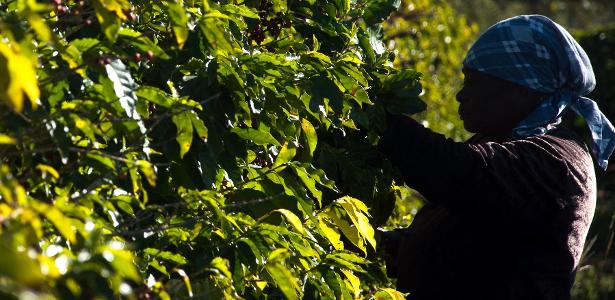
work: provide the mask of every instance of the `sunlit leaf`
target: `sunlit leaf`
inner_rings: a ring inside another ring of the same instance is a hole
[[[30,100],[32,106],[36,108],[40,93],[36,73],[36,63],[21,53],[17,52],[18,46],[13,44],[11,48],[4,42],[0,42],[0,100],[14,107],[18,111],[23,110],[23,97],[24,92]]]
[[[259,145],[265,145],[270,144],[278,146],[281,146],[279,142],[268,132],[250,128],[239,128],[237,127],[230,130],[236,134],[243,139],[250,140]]]
[[[300,288],[297,283],[296,279],[284,265],[277,263],[268,263],[266,266],[267,273],[271,276],[278,287],[282,292],[286,298],[290,300],[299,299],[297,292]]]
[[[302,223],[302,222],[294,213],[288,210],[284,209],[278,209],[274,211],[281,213],[296,231],[302,234],[306,233]]]
[[[165,1],[166,6],[168,15],[172,23],[172,27],[175,34],[176,40],[181,49],[188,37],[188,26],[187,28],[188,17],[181,3],[182,2]]]
[[[51,166],[43,164],[39,164],[35,167],[39,170],[44,174],[48,174],[52,176],[55,179],[59,179],[60,176],[58,172]]]
[[[0,134],[0,144],[15,144],[17,140],[9,136],[4,134]]]
[[[301,127],[305,136],[308,146],[308,150],[311,156],[312,155],[313,155],[315,148],[316,150],[317,142],[317,137],[315,129],[313,125],[306,119],[302,119],[301,123]]]
[[[280,150],[277,157],[272,166],[272,168],[275,168],[291,161],[294,157],[296,153],[296,148],[292,147],[290,147],[289,143],[285,143]]]
[[[188,261],[182,255],[175,253],[158,249],[152,248],[147,248],[143,250],[143,253],[151,256],[157,258],[180,265],[185,265]]]

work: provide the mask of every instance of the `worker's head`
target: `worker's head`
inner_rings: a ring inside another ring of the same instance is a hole
[[[483,33],[469,50],[463,63],[465,78],[464,86],[456,97],[460,103],[460,114],[468,131],[492,135],[509,136],[516,138],[545,134],[559,123],[566,108],[570,107],[585,119],[591,129],[595,153],[601,166],[606,166],[606,160],[615,147],[615,129],[597,107],[596,103],[584,96],[595,88],[595,80],[593,70],[589,59],[584,50],[564,28],[546,17],[538,15],[525,15],[511,18],[500,22],[492,26]]]
[[[513,129],[528,115],[537,107],[545,94],[511,82],[471,69],[463,69],[464,77],[464,83],[462,89],[456,94],[459,102],[459,114],[467,131],[474,133],[479,133],[495,137],[508,137],[512,136]]]

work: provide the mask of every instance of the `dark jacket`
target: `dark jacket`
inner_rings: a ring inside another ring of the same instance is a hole
[[[431,131],[410,118],[403,116],[390,116],[387,132],[383,135],[378,148],[401,170],[405,183],[419,192],[429,201],[416,216],[409,228],[403,229],[395,265],[397,272],[397,289],[411,293],[408,299],[558,299],[569,299],[571,287],[595,207],[596,191],[594,167],[586,146],[577,135],[566,129],[555,129],[546,135],[505,142],[480,142],[472,139],[466,143],[455,142]]]

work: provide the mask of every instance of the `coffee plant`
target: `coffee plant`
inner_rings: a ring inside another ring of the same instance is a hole
[[[418,98],[421,88],[417,71],[393,66],[394,53],[382,43],[382,23],[399,8],[400,0],[248,0],[244,1],[0,0],[0,296],[4,299],[178,299],[189,298],[214,299],[314,299],[404,299],[392,288],[377,254],[374,228],[385,222],[400,194],[395,170],[376,150],[379,135],[385,128],[387,113],[414,114],[426,107]]]

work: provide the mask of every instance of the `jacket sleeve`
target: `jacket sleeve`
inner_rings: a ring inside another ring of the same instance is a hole
[[[413,119],[402,115],[388,115],[388,128],[379,141],[379,149],[401,172],[404,180],[408,186],[417,190],[432,202],[441,202],[458,203],[464,205],[493,205],[501,208],[522,207],[531,204],[551,206],[571,192],[565,181],[570,178],[571,171],[565,157],[561,155],[562,150],[543,139],[537,138],[528,140],[500,143],[493,142],[474,144],[453,141],[424,127]],[[556,201],[548,201],[543,199],[553,199]]]

